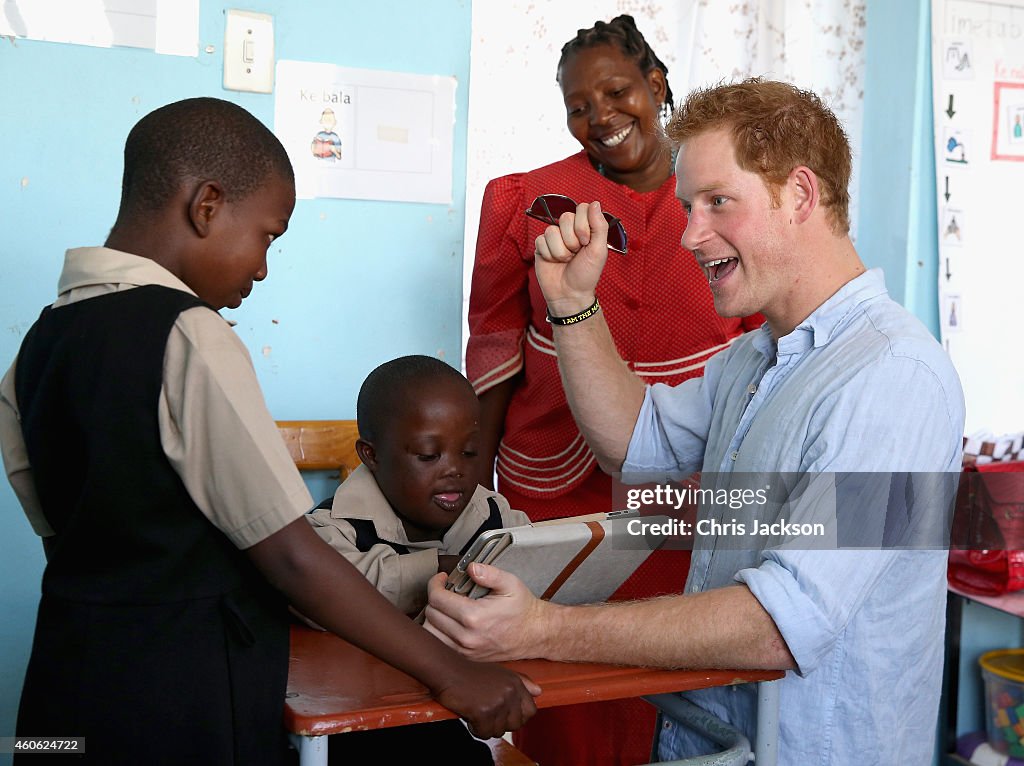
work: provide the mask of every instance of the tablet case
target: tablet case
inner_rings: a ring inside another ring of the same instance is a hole
[[[489,590],[473,582],[466,570],[472,561],[490,564],[515,574],[537,597],[562,604],[594,603],[607,600],[650,554],[665,542],[665,534],[631,535],[627,525],[634,520],[658,525],[669,520],[663,516],[641,516],[633,511],[554,520],[518,527],[490,530],[479,537],[449,576],[446,588],[476,599],[485,595]]]

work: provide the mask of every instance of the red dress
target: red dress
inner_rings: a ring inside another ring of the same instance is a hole
[[[628,255],[611,252],[596,291],[619,354],[645,382],[674,384],[702,374],[705,361],[748,329],[760,326],[763,317],[723,318],[716,314],[706,276],[679,242],[687,220],[675,193],[675,176],[670,176],[658,189],[642,194],[599,175],[583,151],[548,166],[491,180],[484,193],[470,297],[466,372],[478,394],[523,371],[522,377],[511,398],[496,462],[498,491],[533,520],[612,510],[612,479],[601,471],[574,422],[561,384],[546,306],[533,268],[534,242],[546,225],[523,214],[537,196],[548,193],[563,194],[578,202],[600,201],[603,210],[621,219],[628,237]],[[559,765],[647,763],[655,724],[653,707],[635,699],[621,703],[597,703],[542,711],[516,735],[516,745],[546,766]],[[659,551],[621,587],[615,598],[635,598],[682,591],[689,563],[688,551]]]

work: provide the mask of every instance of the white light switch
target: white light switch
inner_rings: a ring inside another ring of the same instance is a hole
[[[273,92],[274,58],[273,18],[268,14],[229,9],[226,13],[224,52],[224,76],[223,85],[225,89],[269,93]]]

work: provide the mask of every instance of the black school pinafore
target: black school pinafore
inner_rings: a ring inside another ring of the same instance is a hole
[[[16,393],[27,450],[43,513],[56,534],[44,574],[37,624],[18,715],[18,736],[86,737],[86,762],[106,765],[277,764],[285,753],[282,711],[287,677],[288,625],[286,605],[235,546],[198,509],[162,451],[157,412],[167,337],[181,311],[206,304],[186,293],[153,284],[44,310],[21,346],[16,367]],[[59,755],[56,764],[83,762],[73,756]],[[43,764],[47,757],[33,754],[31,764]]]

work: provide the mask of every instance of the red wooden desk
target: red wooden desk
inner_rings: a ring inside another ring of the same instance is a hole
[[[293,625],[287,694],[285,704],[285,725],[299,748],[302,766],[326,763],[326,735],[454,718],[454,714],[432,699],[424,686],[407,675],[329,633]],[[608,700],[778,679],[785,675],[780,671],[666,670],[585,663],[564,663],[541,660],[523,660],[503,664],[529,676],[544,689],[536,701],[539,708],[586,702]]]

